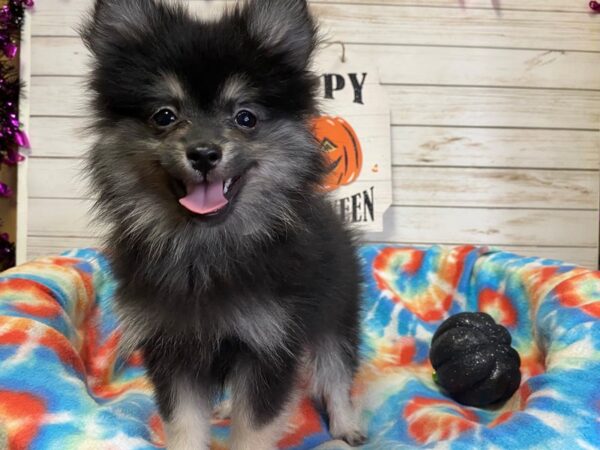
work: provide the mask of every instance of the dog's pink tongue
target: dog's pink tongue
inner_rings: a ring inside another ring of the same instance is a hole
[[[188,195],[179,200],[180,204],[192,212],[199,214],[207,214],[215,212],[225,206],[228,202],[223,193],[223,180],[217,180],[212,182],[205,182],[193,185],[188,185],[187,189]]]

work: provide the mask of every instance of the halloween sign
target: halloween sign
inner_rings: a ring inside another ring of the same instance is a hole
[[[392,197],[390,118],[390,112],[386,95],[381,86],[375,65],[366,58],[342,50],[341,46],[335,44],[319,52],[315,62],[315,69],[320,76],[320,97],[321,115],[313,119],[313,132],[330,169],[322,187],[330,192],[331,200],[342,219],[356,228],[368,231],[383,231],[383,214],[391,206]]]

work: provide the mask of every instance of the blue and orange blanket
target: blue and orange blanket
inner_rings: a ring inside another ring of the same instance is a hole
[[[362,249],[365,273],[363,362],[353,392],[370,439],[365,449],[389,450],[413,448],[476,449],[587,449],[600,448],[600,273],[553,261],[528,258],[468,246],[451,249],[368,246]],[[139,354],[122,361],[116,352],[120,338],[111,308],[114,286],[107,260],[96,250],[76,250],[59,257],[41,259],[3,273],[0,279],[0,448],[20,449],[95,450],[157,449],[165,446],[163,428]],[[499,409],[466,408],[445,397],[433,382],[428,353],[430,339],[442,320],[464,309],[486,311],[509,329],[522,360],[523,381],[517,393]],[[331,440],[323,418],[307,399],[303,402],[279,447],[286,449],[347,449],[343,442]],[[215,421],[213,449],[226,449],[228,429],[227,421]]]

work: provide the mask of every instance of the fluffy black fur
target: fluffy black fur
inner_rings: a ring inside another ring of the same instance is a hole
[[[96,213],[109,227],[106,245],[118,283],[117,304],[123,327],[126,350],[142,347],[164,420],[174,426],[168,436],[172,448],[203,448],[207,442],[192,442],[176,428],[181,419],[179,385],[191,386],[199,398],[212,399],[226,383],[233,386],[233,416],[241,408],[251,427],[242,438],[249,442],[266,429],[289,404],[301,373],[308,367],[315,396],[323,397],[331,416],[340,408],[339,388],[346,397],[358,362],[360,270],[351,233],[345,229],[318,186],[327,170],[307,120],[316,113],[315,78],[308,68],[316,42],[316,27],[304,0],[256,0],[232,9],[216,22],[200,22],[183,8],[150,0],[99,0],[82,30],[83,39],[95,58],[90,80],[95,116],[93,128],[98,138],[89,155],[88,171],[97,200]],[[242,177],[225,211],[213,216],[199,216],[182,207],[177,200],[186,194],[184,185],[202,180],[186,158],[186,149],[199,143],[222,148],[223,160],[206,176],[213,180]],[[354,444],[364,440],[354,423],[338,412],[333,434]],[[152,123],[152,116],[165,105],[177,111],[177,122],[166,130]],[[240,107],[257,113],[258,125],[252,130],[241,129],[232,121]],[[233,448],[245,448],[239,437]]]

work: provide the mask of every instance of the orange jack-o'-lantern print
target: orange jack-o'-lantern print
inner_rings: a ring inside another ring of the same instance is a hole
[[[350,184],[356,180],[361,173],[363,158],[361,146],[358,138],[354,130],[349,123],[340,117],[322,116],[313,120],[313,130],[314,134],[321,145],[321,149],[324,153],[330,166],[330,171],[323,184],[325,189],[329,191],[337,189],[338,187]]]

